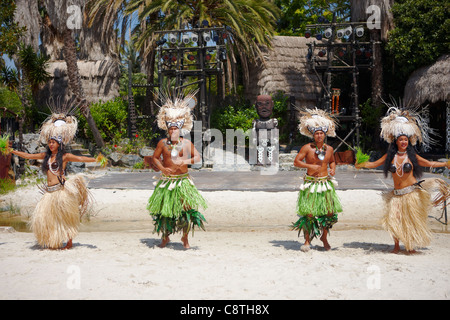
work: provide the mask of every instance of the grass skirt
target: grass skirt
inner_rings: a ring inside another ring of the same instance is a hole
[[[191,230],[194,232],[195,225],[204,230],[203,222],[205,219],[202,214],[198,211],[199,207],[206,209],[207,205],[206,201],[198,191],[188,174],[175,176],[166,176],[162,175],[156,186],[154,191],[148,202],[147,209],[153,217],[155,229],[154,232],[161,233],[163,237],[182,230],[187,233]]]
[[[395,195],[394,191],[383,193],[383,198],[385,202],[385,214],[382,220],[383,227],[389,232],[392,237],[397,239],[405,245],[405,249],[409,251],[430,245],[432,234],[427,221],[429,211],[433,205],[439,205],[449,198],[450,192],[450,187],[443,179],[432,178],[426,179],[415,185],[410,187],[411,192],[401,195]],[[432,202],[430,192],[436,188],[438,193]]]
[[[311,238],[320,235],[324,229],[330,229],[337,221],[337,213],[342,212],[342,206],[335,190],[335,180],[329,177],[321,177],[317,178],[306,175],[304,179],[304,182],[300,188],[297,201],[297,215],[301,217],[292,226],[292,230],[298,230],[299,234],[302,230],[310,234]]]
[[[64,185],[58,190],[50,192],[46,186],[40,188],[44,193],[42,198],[37,205],[35,209],[30,222],[30,226],[40,246],[53,249],[60,248],[64,242],[74,238],[78,234],[81,217],[88,209],[90,202],[90,195],[84,180],[81,176],[74,176],[66,181]]]

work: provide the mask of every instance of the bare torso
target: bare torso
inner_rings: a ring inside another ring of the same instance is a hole
[[[325,152],[324,159],[321,161],[316,153],[316,148],[314,143],[310,143],[303,146],[299,152],[294,162],[294,166],[300,167],[307,168],[307,174],[311,176],[319,177],[323,177],[328,175],[328,166],[332,170],[331,175],[334,175],[334,169],[335,163],[334,159],[333,148],[325,144],[324,143]],[[302,161],[305,160],[305,162]]]
[[[167,138],[161,140],[158,144],[153,156],[154,158],[155,164],[160,161],[162,167],[159,167],[164,175],[179,175],[184,174],[188,172],[188,163],[192,163],[197,162],[200,158],[199,154],[195,149],[191,141],[180,138],[179,142],[175,144],[170,143]],[[194,158],[195,161],[187,161],[189,157]],[[159,160],[162,155],[162,161]]]

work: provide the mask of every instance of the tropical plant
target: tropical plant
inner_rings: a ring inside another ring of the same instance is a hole
[[[277,23],[277,32],[281,35],[285,35],[289,36],[294,35],[303,35],[306,29],[306,25],[320,23],[319,19],[325,19],[331,22],[333,19],[333,13],[336,13],[338,22],[348,19],[350,12],[350,5],[348,0],[337,0],[333,1],[319,0],[298,0],[294,1],[290,0],[275,0],[275,4],[281,9],[281,16]]]
[[[19,77],[16,69],[7,66],[3,66],[0,70],[0,83],[7,87],[10,91],[13,91],[18,87],[19,83]]]
[[[207,0],[185,0],[181,1],[173,0],[154,0],[150,2],[143,0],[130,0],[126,12],[130,13],[140,8],[139,16],[140,20],[150,21],[150,25],[141,30],[137,43],[139,48],[152,36],[154,31],[159,30],[181,29],[185,26],[192,27],[198,26],[202,21],[207,20],[211,26],[229,26],[229,44],[240,57],[243,69],[244,79],[248,81],[248,61],[255,61],[263,56],[259,45],[271,46],[271,39],[274,34],[274,27],[279,15],[279,10],[271,1],[263,0],[219,0],[215,1]],[[154,46],[148,46],[148,50],[154,50]]]
[[[21,44],[18,53],[21,68],[24,74],[25,79],[29,86],[34,97],[36,95],[40,85],[48,81],[51,75],[47,72],[48,62],[49,58],[42,54],[34,52],[34,51],[31,45],[27,45]]]
[[[220,108],[215,109],[211,117],[211,126],[219,130],[225,135],[227,129],[241,130],[246,131],[252,128],[253,120],[258,118],[258,115],[254,106],[247,104],[247,102],[242,99],[235,104]]]
[[[204,20],[208,21],[210,25],[219,26],[228,26],[230,30],[229,47],[232,56],[229,60],[235,62],[234,51],[239,55],[245,82],[248,82],[248,63],[263,57],[259,45],[271,46],[271,38],[274,34],[274,27],[279,15],[279,10],[271,1],[263,0],[220,0],[216,1],[206,0],[128,0],[115,0],[111,1],[101,0],[90,0],[88,4],[90,23],[101,17],[104,22],[104,32],[113,26],[118,26],[118,22],[122,20],[121,42],[124,42],[125,26],[131,15],[138,13],[139,24],[133,29],[133,34],[136,38],[136,47],[139,51],[146,69],[148,83],[153,83],[154,76],[156,39],[153,31],[179,29],[185,26],[194,27]]]
[[[17,51],[17,45],[19,41],[20,36],[26,31],[26,27],[19,27],[18,23],[14,21],[14,13],[16,9],[16,5],[14,0],[2,0],[0,3],[0,58],[5,54],[12,55]],[[1,60],[2,64],[5,61]]]
[[[11,151],[9,147],[9,134],[5,134],[5,135],[0,136],[0,155],[8,155]]]
[[[15,91],[9,90],[8,88],[4,88],[0,87],[0,108],[3,112],[4,113],[5,111],[12,115],[16,118],[16,115],[21,113],[23,109],[20,98]]]
[[[394,57],[397,68],[406,78],[415,70],[423,66],[433,63],[439,56],[450,52],[450,2],[443,0],[400,0],[395,2],[392,8],[395,28],[390,33],[387,48]]]
[[[119,97],[111,101],[95,103],[91,105],[90,112],[101,133],[103,141],[111,141],[115,139],[121,139],[126,137],[127,129],[127,103],[121,98]],[[88,124],[84,119],[79,119],[79,127],[87,138],[92,138],[92,133]]]

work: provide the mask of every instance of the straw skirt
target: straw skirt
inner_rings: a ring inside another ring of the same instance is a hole
[[[196,226],[204,230],[204,226],[203,222],[206,221],[204,217],[198,210],[201,208],[206,209],[207,205],[206,201],[199,192],[188,174],[173,176],[168,176],[162,175],[155,187],[154,191],[147,204],[147,208],[154,221],[154,231],[164,237],[182,230],[187,233],[191,230],[193,231]]]
[[[52,189],[47,187],[41,188],[44,192],[42,199],[40,200],[35,209],[30,222],[30,226],[36,238],[39,245],[46,248],[56,249],[61,247],[63,243],[77,236],[79,229],[81,217],[88,209],[90,197],[84,179],[79,175],[65,181],[65,184],[55,191],[49,191]]]

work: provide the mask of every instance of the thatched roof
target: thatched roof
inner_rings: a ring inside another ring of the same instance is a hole
[[[420,68],[413,73],[408,80],[405,87],[404,98],[404,102],[413,102],[418,104],[433,103],[440,101],[450,101],[450,54],[447,54],[440,57],[433,65]]]
[[[315,105],[317,98],[321,91],[320,83],[316,75],[308,69],[307,60],[307,43],[315,40],[300,37],[277,36],[273,38],[271,50],[264,49],[264,53],[265,65],[254,66],[250,68],[250,84],[246,92],[249,99],[255,100],[257,95],[262,94],[271,94],[281,90],[290,96],[295,96],[297,105],[310,107]]]
[[[94,103],[100,100],[105,101],[113,99],[119,95],[119,82],[120,72],[117,61],[111,60],[95,60],[93,61],[81,60],[77,62],[82,84],[86,98],[89,103]],[[51,76],[50,80],[43,88],[41,93],[42,97],[55,96],[70,96],[68,85],[67,65],[65,61],[60,60],[49,62],[47,70]]]

